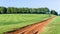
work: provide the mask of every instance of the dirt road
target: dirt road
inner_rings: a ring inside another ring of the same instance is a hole
[[[17,30],[4,33],[5,34],[40,34],[44,27],[48,25],[52,20],[54,17],[52,17],[48,19],[41,22],[35,23],[37,24],[30,25],[21,29],[17,29]]]

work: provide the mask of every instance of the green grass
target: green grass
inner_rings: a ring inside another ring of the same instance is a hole
[[[40,21],[47,19],[49,16],[46,14],[0,14],[0,34],[3,34],[5,32],[10,31],[15,29],[20,28],[27,25],[33,24]]]
[[[60,34],[60,16],[57,16],[49,25],[45,27],[45,28],[42,32],[41,34]]]

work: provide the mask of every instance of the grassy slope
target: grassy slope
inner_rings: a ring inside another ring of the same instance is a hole
[[[43,30],[41,34],[60,34],[60,16],[56,17],[55,19]]]
[[[49,15],[37,14],[0,14],[0,34],[2,34],[4,32],[12,30],[18,28],[31,24],[33,24],[39,21],[41,21],[49,17],[47,16]]]

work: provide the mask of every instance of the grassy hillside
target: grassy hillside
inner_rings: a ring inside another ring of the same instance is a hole
[[[0,14],[0,34],[4,33],[2,32],[10,31],[15,29],[20,28],[27,25],[33,24],[40,21],[47,19],[49,16],[45,14]]]
[[[47,26],[46,27],[42,32],[41,34],[60,34],[60,16],[58,16]]]

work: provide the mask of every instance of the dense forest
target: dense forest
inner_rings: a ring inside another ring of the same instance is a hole
[[[5,8],[7,7],[0,7],[0,14],[50,14],[48,13],[56,15],[58,14],[55,10],[51,10],[50,12],[49,8],[46,7],[42,8],[21,8],[11,7]]]

